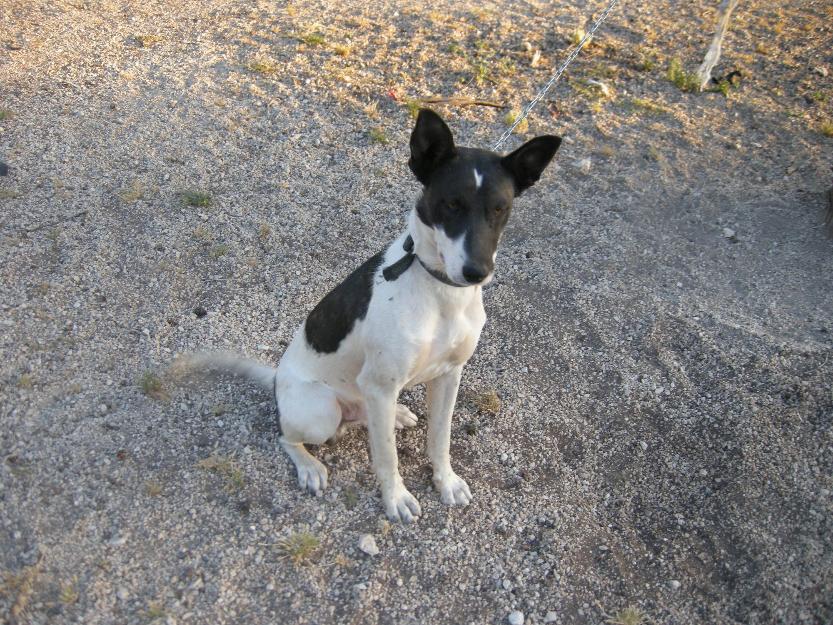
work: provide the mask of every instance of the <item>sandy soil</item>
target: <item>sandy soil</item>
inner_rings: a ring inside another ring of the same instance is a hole
[[[275,409],[259,391],[233,382],[180,388],[165,372],[176,354],[207,347],[231,348],[275,363],[299,322],[323,294],[399,232],[419,190],[405,166],[415,100],[434,97],[479,98],[509,107],[438,105],[462,144],[489,147],[506,126],[505,114],[530,98],[599,3],[521,1],[445,4],[380,2],[0,2],[0,158],[10,169],[0,180],[0,620],[16,623],[505,623],[515,609],[530,623],[833,623],[833,273],[821,209],[833,166],[833,14],[828,2],[741,2],[717,73],[741,70],[740,83],[700,95],[679,89],[666,74],[674,59],[691,72],[703,57],[716,17],[716,2],[625,2],[508,147],[539,132],[564,135],[556,166],[516,206],[499,259],[498,279],[485,293],[489,324],[464,377],[453,435],[453,462],[476,496],[468,509],[445,509],[430,486],[421,391],[405,395],[421,422],[398,439],[403,473],[425,514],[413,527],[390,526],[383,515],[361,430],[316,452],[330,467],[331,487],[321,499],[300,493],[289,462],[277,448]],[[357,548],[361,534],[373,534],[381,552],[372,558]]]

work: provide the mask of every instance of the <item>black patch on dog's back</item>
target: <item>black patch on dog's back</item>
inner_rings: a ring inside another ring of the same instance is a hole
[[[337,351],[341,342],[352,330],[357,320],[362,320],[366,316],[373,289],[373,277],[383,261],[383,253],[380,252],[369,259],[358,268],[322,299],[310,313],[305,323],[305,334],[308,344],[318,353],[331,353]]]

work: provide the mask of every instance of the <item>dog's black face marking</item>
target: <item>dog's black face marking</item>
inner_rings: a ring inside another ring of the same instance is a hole
[[[461,237],[466,256],[463,274],[468,283],[481,282],[494,268],[494,257],[500,237],[510,215],[513,199],[536,182],[553,157],[561,142],[559,137],[548,135],[536,137],[507,156],[485,150],[455,147],[451,132],[441,118],[432,111],[424,108],[420,113],[410,141],[411,155],[408,165],[424,186],[423,194],[417,205],[417,213],[422,222],[443,232],[449,239],[457,240]]]
[[[331,353],[337,351],[341,342],[352,330],[357,320],[362,320],[366,316],[373,289],[373,279],[383,260],[383,253],[380,252],[369,259],[352,273],[321,300],[311,312],[305,321],[305,336],[308,344],[318,353]]]

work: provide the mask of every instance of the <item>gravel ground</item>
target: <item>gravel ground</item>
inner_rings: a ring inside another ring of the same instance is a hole
[[[405,395],[421,423],[399,437],[402,473],[425,513],[412,527],[385,522],[362,430],[316,452],[330,467],[331,487],[320,499],[299,492],[289,460],[277,449],[275,407],[255,389],[229,381],[185,387],[165,372],[176,354],[209,347],[238,350],[274,363],[308,310],[339,280],[398,233],[419,191],[406,166],[413,99],[456,96],[518,107],[544,82],[589,12],[604,4],[526,1],[443,4],[324,2],[5,1],[0,4],[0,160],[10,168],[0,179],[0,357],[0,617],[11,623],[509,623],[604,623],[833,623],[833,273],[821,208],[833,165],[833,12],[827,2],[742,2],[732,22],[718,73],[741,70],[740,83],[698,95],[677,88],[666,73],[675,58],[690,72],[700,62],[715,22],[716,2],[625,2],[532,117],[524,136],[553,131],[566,137],[555,166],[517,204],[500,253],[497,281],[484,293],[489,322],[462,384],[451,445],[455,469],[469,482],[476,500],[464,510],[443,507],[430,484],[421,389]],[[489,146],[504,128],[507,109],[437,103],[463,145]],[[358,548],[363,535],[372,534],[380,553],[370,556]]]

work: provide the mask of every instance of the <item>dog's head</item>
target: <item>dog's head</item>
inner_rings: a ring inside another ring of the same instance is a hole
[[[421,109],[411,137],[409,167],[424,186],[423,193],[417,205],[417,213],[420,220],[431,232],[443,270],[453,281],[461,285],[486,283],[493,274],[498,242],[511,212],[513,199],[535,183],[556,152],[561,142],[560,137],[549,135],[537,136],[506,156],[491,151],[455,146],[451,131],[442,119],[431,110]]]

